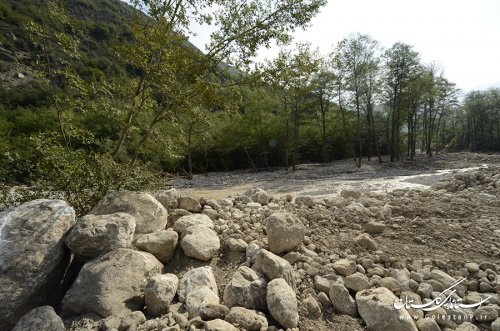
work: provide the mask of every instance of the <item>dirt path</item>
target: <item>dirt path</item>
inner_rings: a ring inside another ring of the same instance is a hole
[[[341,160],[326,164],[312,164],[300,165],[295,172],[288,172],[283,169],[274,171],[262,172],[238,171],[221,173],[212,173],[207,176],[197,175],[191,180],[180,178],[169,181],[168,186],[178,188],[196,198],[202,197],[218,199],[235,194],[241,194],[250,188],[259,187],[277,196],[283,195],[327,197],[338,194],[343,189],[355,189],[364,192],[386,192],[402,188],[426,188],[437,182],[454,174],[493,165],[500,165],[500,155],[493,155],[466,153],[451,153],[435,156],[429,159],[425,156],[420,156],[414,161],[402,161],[394,163],[385,162],[380,164],[373,160],[369,162],[365,161],[361,169],[356,169],[352,160]]]

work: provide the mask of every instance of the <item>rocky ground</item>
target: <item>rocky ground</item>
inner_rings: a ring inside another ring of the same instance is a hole
[[[325,166],[309,165],[293,174],[283,172],[222,174],[194,178],[189,184],[183,178],[172,181],[178,188],[153,193],[117,192],[105,198],[86,216],[77,220],[71,207],[61,200],[37,200],[0,214],[0,330],[33,330],[371,330],[375,331],[396,330],[500,330],[500,167],[498,155],[453,154],[395,164],[369,164],[355,173],[346,161]],[[427,311],[415,304],[428,304],[435,310]]]

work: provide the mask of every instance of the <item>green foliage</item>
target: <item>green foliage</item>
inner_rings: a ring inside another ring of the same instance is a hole
[[[74,148],[67,151],[58,134],[51,132],[38,134],[32,137],[38,157],[36,163],[33,168],[35,180],[32,187],[28,190],[21,190],[15,201],[19,203],[34,197],[59,197],[69,202],[75,209],[79,215],[86,213],[104,196],[112,191],[123,190],[134,190],[139,191],[158,188],[161,182],[158,177],[142,165],[130,167],[116,163],[108,153],[100,153],[95,151],[96,144],[95,139],[91,133],[80,130],[72,130],[67,133],[71,136]],[[0,204],[8,205],[13,203],[12,196],[4,193],[4,196],[0,198]]]

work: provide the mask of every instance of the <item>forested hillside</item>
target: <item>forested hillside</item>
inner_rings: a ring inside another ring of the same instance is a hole
[[[306,43],[284,48],[276,59],[257,64],[251,62],[258,48],[276,41],[280,45],[289,44],[293,29],[305,27],[326,1],[322,0],[299,1],[295,0],[272,1],[265,5],[260,2],[212,1],[219,9],[210,15],[205,12],[207,2],[133,1],[135,8],[117,0],[73,0],[61,2],[53,0],[7,0],[0,3],[0,129],[0,182],[36,185],[41,182],[72,194],[89,189],[98,193],[77,203],[82,208],[112,189],[142,187],[154,182],[157,174],[169,172],[187,173],[250,168],[261,170],[277,167],[294,168],[300,162],[324,162],[351,157],[359,168],[365,160],[393,161],[423,153],[430,155],[441,150],[468,149],[476,151],[500,151],[500,90],[470,92],[464,97],[438,66],[422,62],[416,49],[400,41],[386,50],[368,35],[357,34],[345,37],[330,54],[321,54]],[[193,15],[199,23],[215,22],[218,29],[212,36],[208,51],[204,54],[188,42]]]

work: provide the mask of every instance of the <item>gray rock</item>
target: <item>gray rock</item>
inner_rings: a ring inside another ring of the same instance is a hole
[[[491,330],[494,331],[500,331],[500,318],[497,318],[491,325]],[[496,187],[500,188],[500,184],[499,186]]]
[[[273,280],[277,278],[281,278],[285,279],[290,286],[295,290],[295,279],[293,273],[293,269],[288,261],[262,248],[257,254],[256,258],[255,263],[252,268],[257,271],[263,273],[269,280]]]
[[[180,191],[174,188],[171,189],[158,191],[153,194],[153,195],[157,201],[158,200],[166,209],[177,209],[178,207],[178,199],[181,195]]]
[[[298,326],[299,317],[296,297],[294,291],[283,278],[276,278],[269,282],[267,288],[267,294],[266,299],[268,308],[271,315],[283,328],[294,328]]]
[[[167,229],[148,234],[139,235],[136,240],[135,245],[140,250],[148,252],[152,254],[159,260],[164,263],[168,262],[172,260],[174,256],[178,240],[178,234],[171,229]]]
[[[344,259],[340,259],[335,262],[332,267],[339,274],[343,276],[348,276],[356,272],[357,267],[355,262],[350,260]]]
[[[320,305],[317,300],[313,297],[312,296],[308,296],[302,302],[306,309],[310,317],[314,319],[318,319],[321,315],[321,309]]]
[[[480,329],[476,326],[473,324],[469,322],[464,322],[455,329],[455,331],[480,331]]]
[[[133,330],[139,326],[140,325],[146,322],[146,318],[144,314],[140,311],[134,311],[124,316],[121,320],[119,330]]]
[[[378,234],[383,233],[386,227],[384,223],[374,221],[370,221],[364,225],[364,229],[367,233],[372,234]]]
[[[174,224],[173,229],[177,232],[181,234],[185,232],[187,228],[196,225],[204,225],[212,229],[214,228],[214,226],[213,222],[207,215],[201,214],[190,214],[192,215],[188,215],[180,217]]]
[[[217,286],[215,278],[211,266],[204,266],[187,271],[180,280],[179,285],[177,292],[180,301],[184,303],[187,295],[192,291],[199,287],[206,286],[210,289],[215,293],[217,293]]]
[[[201,205],[198,200],[195,199],[190,197],[179,197],[178,200],[178,204],[180,209],[183,209],[192,212],[200,212],[202,209]]]
[[[132,243],[136,226],[135,218],[129,214],[120,212],[107,215],[86,215],[79,219],[66,238],[65,242],[74,254],[84,258],[91,259],[98,256],[120,248],[129,248]]]
[[[148,279],[144,292],[145,298],[145,302],[149,314],[155,316],[160,316],[167,313],[170,305],[178,289],[179,279],[175,274],[157,274]]]
[[[219,298],[217,294],[212,291],[212,289],[207,286],[202,286],[196,288],[188,293],[185,300],[186,309],[188,313],[190,318],[193,318],[200,315],[201,311],[209,304],[219,304]]]
[[[250,196],[253,201],[262,205],[267,205],[271,200],[271,196],[265,191],[259,188],[253,189]]]
[[[344,285],[337,283],[331,285],[329,293],[329,298],[331,303],[335,310],[341,314],[348,315],[354,317],[358,317],[358,312],[356,303],[349,293],[348,289]]]
[[[371,287],[371,285],[367,277],[363,274],[359,272],[350,275],[345,278],[344,281],[345,287],[354,291],[357,292]]]
[[[354,239],[355,243],[362,247],[363,247],[369,250],[376,250],[377,248],[377,244],[373,238],[368,234],[364,233],[365,234],[361,234]]]
[[[265,220],[267,237],[268,237],[269,249],[272,253],[278,254],[292,250],[302,243],[305,235],[305,228],[301,221],[293,214],[281,212],[279,213],[274,213]]]
[[[117,191],[109,194],[98,202],[98,203],[88,214],[101,215],[105,215],[120,212],[127,213],[135,217],[136,225],[135,234],[145,233],[149,233],[165,229],[168,221],[168,213],[166,208],[159,202],[149,194],[143,192],[121,191]]]
[[[404,307],[400,309],[395,309],[394,304],[398,299],[391,291],[384,287],[380,287],[361,291],[356,294],[356,302],[360,316],[371,330],[376,331],[396,330],[401,331],[418,331],[418,330],[413,320]]]
[[[21,317],[20,319],[12,330],[13,331],[40,331],[44,330],[57,331],[64,331],[65,327],[63,322],[61,318],[55,313],[54,309],[50,306],[41,306],[30,311]]]
[[[62,312],[67,315],[80,315],[88,313],[94,313],[103,317],[114,315],[122,316],[135,310],[141,309],[145,305],[144,288],[146,284],[146,279],[160,272],[164,266],[154,256],[149,253],[122,248],[106,254],[86,263],[81,270],[72,286],[65,296],[62,302]]]
[[[361,193],[359,191],[351,190],[343,190],[340,192],[340,196],[346,199],[349,198],[355,199],[359,199],[361,197]]]
[[[267,309],[266,298],[267,282],[263,275],[245,266],[240,266],[235,272],[232,278],[226,286],[224,290],[223,301],[230,308],[236,306],[244,307],[250,309],[265,310]]]
[[[256,311],[247,309],[242,307],[232,307],[225,319],[228,322],[239,327],[244,329],[248,331],[254,331],[267,330],[268,326],[268,322],[265,316],[259,315]]]
[[[298,206],[302,205],[308,207],[313,207],[315,204],[315,202],[313,198],[309,196],[299,196],[295,198],[295,204],[300,205]]]
[[[216,320],[207,321],[204,326],[204,330],[207,331],[238,331],[238,329],[229,323],[223,320],[219,319],[214,319]]]
[[[419,331],[441,331],[441,329],[435,320],[428,318],[424,318],[417,320],[415,323]]]
[[[220,248],[220,240],[215,231],[204,225],[194,225],[187,228],[185,232],[182,236],[180,245],[185,255],[202,261],[207,261],[217,254]]]
[[[430,275],[431,279],[432,279],[438,282],[443,285],[444,289],[451,287],[451,286],[458,280],[453,277],[449,275],[445,272],[438,269],[435,269],[431,271]],[[463,283],[459,284],[455,287],[457,290],[457,295],[458,293],[461,297],[465,293],[466,287],[465,287]]]
[[[75,222],[75,212],[67,203],[61,200],[35,200],[0,213],[0,329],[12,328],[20,317],[35,307],[46,304],[55,304],[62,294],[59,289],[71,255],[64,242],[65,235]]]
[[[225,318],[229,312],[229,308],[227,306],[220,304],[207,304],[200,312],[200,316],[203,320],[224,319],[226,319]]]
[[[474,312],[474,316],[477,321],[484,322],[492,322],[496,320],[499,316],[499,314],[497,310],[492,306],[482,306],[477,308]]]
[[[228,248],[232,251],[245,253],[248,245],[243,239],[229,238],[228,238],[225,243]]]

